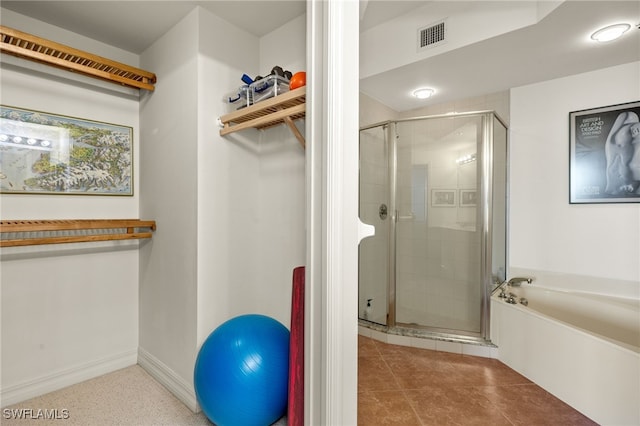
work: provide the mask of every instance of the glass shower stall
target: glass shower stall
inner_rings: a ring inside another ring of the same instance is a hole
[[[375,236],[362,240],[359,249],[359,316],[361,324],[392,333],[467,341],[489,342],[489,298],[494,287],[505,279],[506,252],[507,182],[507,127],[494,112],[489,111],[414,118],[381,123],[360,129],[360,189],[359,212],[361,221],[375,226]]]

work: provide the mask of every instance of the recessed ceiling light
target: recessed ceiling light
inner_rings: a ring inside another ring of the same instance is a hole
[[[413,96],[419,99],[425,99],[429,98],[433,95],[435,91],[433,89],[427,88],[419,88],[421,89],[414,90],[412,94],[413,94]]]
[[[608,26],[600,29],[595,32],[591,35],[591,39],[600,42],[606,42],[614,40],[618,38],[623,35],[626,31],[630,29],[631,25],[626,23],[617,24]]]

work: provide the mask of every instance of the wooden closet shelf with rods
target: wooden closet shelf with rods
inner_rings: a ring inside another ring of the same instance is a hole
[[[295,120],[304,118],[306,111],[306,87],[304,86],[260,102],[225,115],[219,118],[223,126],[219,134],[223,136],[238,131],[250,128],[263,129],[284,123],[289,127],[304,149],[305,145],[305,138],[297,128],[294,123]]]
[[[157,76],[153,73],[102,57],[4,26],[0,26],[0,50],[4,53],[85,75],[134,88],[153,91]]]
[[[152,238],[152,231],[156,231],[156,222],[152,220],[126,219],[87,219],[84,220],[0,220],[0,233],[2,237],[0,241],[0,247],[71,243]],[[110,230],[122,230],[125,232],[99,233]],[[52,234],[44,236],[40,234],[44,232]],[[5,235],[13,232],[19,235]],[[148,232],[141,232],[142,229],[148,229]]]

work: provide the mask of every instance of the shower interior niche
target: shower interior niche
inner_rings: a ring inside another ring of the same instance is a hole
[[[361,325],[383,330],[388,333],[476,343],[489,343],[489,297],[494,286],[505,279],[506,252],[507,142],[507,127],[493,111],[423,117],[385,122],[360,129],[360,220],[375,226],[376,235],[362,240],[359,250],[359,316]]]

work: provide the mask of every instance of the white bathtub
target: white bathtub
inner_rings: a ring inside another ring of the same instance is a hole
[[[523,297],[528,300],[528,306],[509,304],[494,295],[491,302],[491,339],[498,347],[498,358],[506,364],[598,423],[605,425],[640,425],[640,301],[572,292],[555,291],[532,285],[524,284],[520,287],[511,289],[518,300]]]

